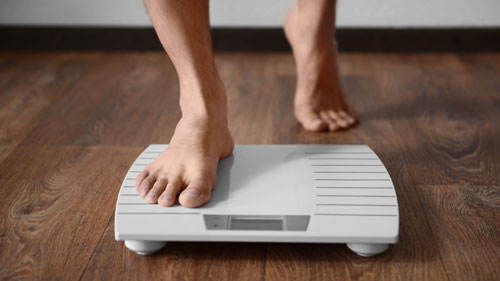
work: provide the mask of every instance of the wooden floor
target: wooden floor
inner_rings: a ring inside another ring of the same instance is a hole
[[[400,210],[400,242],[381,255],[373,258],[358,258],[343,245],[212,243],[170,243],[157,255],[145,257],[136,255],[114,240],[114,208],[121,181],[134,159],[149,143],[167,143],[180,116],[178,108],[178,83],[172,65],[162,53],[0,53],[0,279],[9,280],[349,280],[499,280],[500,270],[500,54],[386,54],[344,53],[340,56],[342,80],[361,121],[356,128],[345,132],[316,134],[303,131],[293,118],[292,103],[295,77],[293,57],[287,53],[226,53],[217,55],[217,62],[229,93],[231,131],[237,144],[277,144],[286,143],[331,144],[350,143],[370,145],[385,163],[396,186]]]

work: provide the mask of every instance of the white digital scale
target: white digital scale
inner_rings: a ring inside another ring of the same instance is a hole
[[[398,240],[399,216],[396,193],[389,174],[377,155],[366,145],[237,145],[232,155],[219,162],[216,187],[209,202],[200,208],[186,208],[177,204],[171,207],[162,207],[156,204],[149,204],[139,196],[135,189],[135,179],[145,166],[155,159],[168,145],[150,145],[140,154],[128,171],[120,189],[115,212],[115,237],[117,241],[125,241],[126,247],[140,255],[152,254],[160,249],[169,241],[282,242],[311,243],[346,243],[349,248],[360,256],[373,256],[384,251]]]

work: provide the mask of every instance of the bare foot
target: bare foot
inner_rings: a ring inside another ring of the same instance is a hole
[[[200,206],[208,202],[216,182],[216,172],[219,159],[223,158],[231,154],[234,147],[234,143],[227,126],[225,101],[218,103],[208,100],[211,104],[196,110],[191,103],[183,105],[181,99],[181,109],[183,109],[183,116],[177,125],[176,129],[167,149],[138,175],[136,179],[136,189],[140,196],[150,203],[157,203],[162,206],[171,206],[176,203],[177,197],[181,205],[192,208]]]
[[[356,122],[356,114],[352,108],[347,102],[340,82],[337,63],[337,50],[336,43],[333,38],[333,28],[327,28],[315,26],[308,26],[307,20],[301,19],[298,11],[295,7],[287,17],[284,27],[287,38],[292,46],[294,55],[297,65],[297,86],[294,104],[295,116],[305,129],[311,131],[322,131],[326,130],[335,131],[352,127]]]

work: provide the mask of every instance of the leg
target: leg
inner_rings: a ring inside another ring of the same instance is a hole
[[[218,160],[231,154],[234,144],[227,125],[227,102],[225,90],[215,65],[211,44],[208,10],[208,0],[144,0],[156,31],[178,74],[180,85],[180,106],[182,115],[167,149],[138,175],[136,181],[136,191],[150,203],[157,203],[163,206],[172,206],[177,198],[182,205],[188,207],[195,207],[205,204],[210,198],[211,192],[215,184]]]
[[[287,17],[285,24],[285,32],[292,47],[297,66],[297,85],[294,108],[297,120],[308,130],[315,131],[347,129],[355,124],[356,120],[355,113],[347,102],[340,81],[337,62],[337,50],[336,43],[333,38],[335,29],[335,0],[298,0],[297,4]]]

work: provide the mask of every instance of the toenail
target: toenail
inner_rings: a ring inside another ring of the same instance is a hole
[[[170,202],[171,201],[171,197],[166,195],[165,195],[161,197],[161,200],[165,202]]]
[[[140,196],[142,196],[146,195],[147,191],[145,190],[140,190],[139,192]]]
[[[150,193],[146,196],[146,199],[154,199],[154,194]]]
[[[185,194],[193,197],[197,197],[199,196],[199,192],[195,189],[189,189],[185,191]]]
[[[318,124],[324,122],[320,119],[315,119],[313,122],[313,123]]]

